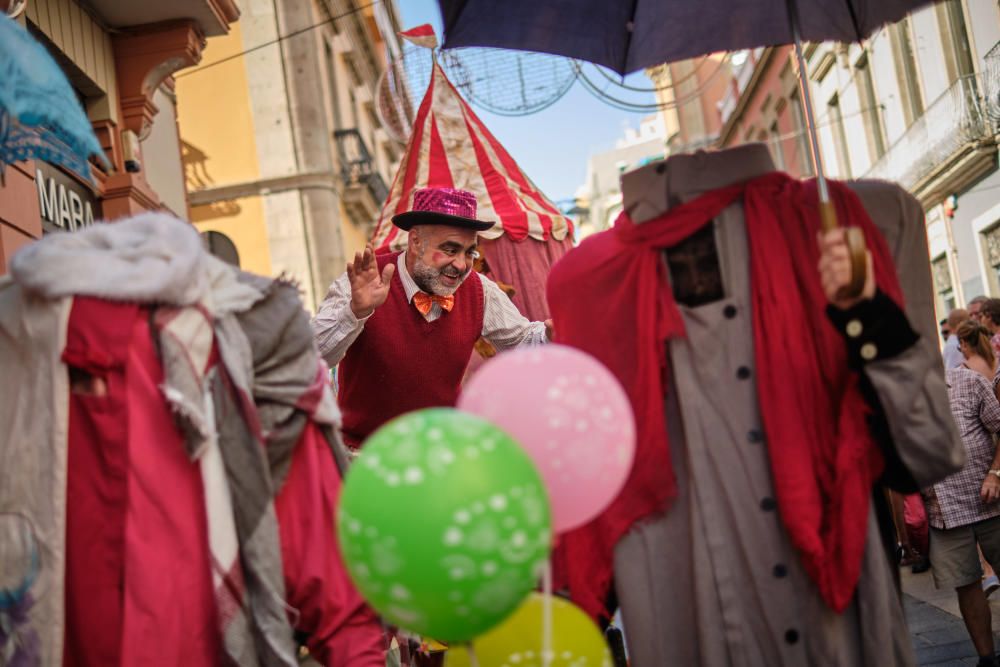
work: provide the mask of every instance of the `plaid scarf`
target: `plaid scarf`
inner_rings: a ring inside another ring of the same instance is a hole
[[[44,330],[19,334],[17,339],[34,341],[27,349],[46,381],[25,377],[24,385],[47,397],[47,403],[65,407],[65,368],[52,362],[64,337],[52,331],[65,326],[73,295],[160,305],[154,312],[152,327],[164,370],[163,393],[183,434],[188,456],[199,464],[203,480],[220,629],[226,664],[297,665],[294,638],[285,603],[279,533],[273,501],[288,471],[293,449],[308,419],[321,424],[342,470],[347,457],[333,430],[339,416],[297,290],[288,283],[243,274],[206,253],[194,227],[169,215],[150,211],[114,224],[98,225],[70,234],[52,235],[23,249],[11,262],[11,283],[0,280],[0,316],[8,308],[11,331],[20,331],[26,317]],[[29,514],[46,519],[54,555],[42,569],[52,590],[62,591],[61,536],[65,531],[65,473],[66,432],[33,422],[36,432],[18,434],[43,445],[11,453],[20,457],[8,469],[56,470],[41,493],[22,493]],[[61,655],[62,594],[50,595],[29,624],[44,631],[41,648],[44,661]],[[0,460],[13,445],[0,438]],[[20,403],[7,401],[12,410]]]
[[[218,618],[225,654],[235,664],[296,665],[294,641],[285,603],[279,535],[273,500],[287,473],[295,444],[309,419],[332,427],[338,415],[328,384],[326,369],[315,348],[305,313],[293,287],[243,274],[239,279],[257,284],[266,295],[250,310],[213,319],[202,307],[159,307],[153,320],[165,374],[163,392],[173,409],[176,422],[183,432],[189,457],[199,462],[204,486]],[[344,449],[331,439],[339,464],[345,462]],[[214,343],[221,363],[210,363]]]

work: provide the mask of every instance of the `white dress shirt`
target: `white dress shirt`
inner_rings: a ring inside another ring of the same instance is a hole
[[[349,279],[346,272],[332,283],[319,311],[312,321],[312,327],[321,355],[331,367],[343,359],[348,349],[361,333],[368,318],[358,319],[351,310],[351,289]],[[523,316],[505,293],[490,279],[479,274],[483,288],[484,308],[482,336],[499,350],[525,345],[544,344],[547,340],[544,322],[531,322]],[[398,256],[396,271],[409,303],[420,289],[413,280],[405,265],[405,252]],[[439,304],[435,302],[425,317],[426,321],[433,321],[441,317],[443,312]],[[467,280],[477,279],[470,275]]]
[[[963,355],[959,348],[959,343],[958,336],[954,334],[950,334],[944,345],[943,352],[943,357],[945,369],[947,370],[961,366],[965,360]]]

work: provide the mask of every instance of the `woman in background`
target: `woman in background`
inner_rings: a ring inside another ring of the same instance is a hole
[[[959,348],[965,360],[964,366],[981,374],[992,383],[996,374],[996,357],[990,343],[990,333],[979,323],[970,319],[960,324],[955,332],[959,342]]]
[[[959,348],[965,360],[962,365],[983,375],[993,386],[996,395],[998,387],[996,380],[997,360],[991,342],[991,334],[984,326],[975,320],[969,319],[959,325],[955,332],[959,342]],[[980,551],[979,556],[984,574],[982,585],[987,597],[1000,587],[1000,579]]]

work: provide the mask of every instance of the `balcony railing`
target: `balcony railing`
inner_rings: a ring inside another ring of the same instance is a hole
[[[376,169],[374,160],[357,128],[335,130],[334,135],[338,148],[341,166],[341,174],[344,184],[349,188],[356,188],[360,186],[367,188],[377,205],[381,205],[388,195],[388,189],[383,179]]]
[[[999,127],[995,116],[991,118],[988,102],[982,93],[990,87],[989,81],[979,81],[974,74],[959,79],[927,107],[925,111],[868,171],[864,177],[894,181],[910,190],[941,166],[946,164],[968,147],[993,141]]]
[[[1000,41],[991,48],[984,58],[983,77],[983,94],[987,114],[995,129],[1000,127]]]

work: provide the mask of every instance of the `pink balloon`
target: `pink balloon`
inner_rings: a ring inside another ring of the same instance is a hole
[[[511,434],[526,450],[538,467],[548,490],[556,532],[564,532],[590,521],[612,502],[624,485],[631,470],[635,449],[635,423],[630,403],[618,380],[599,362],[588,354],[571,347],[550,344],[502,353],[488,362],[469,380],[459,398],[458,408],[487,419]]]

